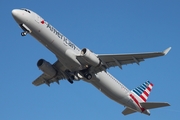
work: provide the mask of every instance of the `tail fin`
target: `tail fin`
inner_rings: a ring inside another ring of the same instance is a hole
[[[132,92],[138,96],[139,96],[140,99],[144,102],[146,102],[149,95],[152,89],[153,85],[150,81],[148,81],[144,83],[143,84],[136,88],[131,91]]]

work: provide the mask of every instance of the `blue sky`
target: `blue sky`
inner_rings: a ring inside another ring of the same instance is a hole
[[[35,0],[27,1],[19,0],[13,1],[1,0],[1,5],[0,10],[1,18],[0,23],[1,27],[0,52],[1,57],[0,68],[0,120],[36,120],[40,119],[47,120],[64,120],[81,119],[90,120],[94,119],[103,120],[118,120],[122,119],[126,120],[139,119],[153,120],[168,119],[180,120],[180,106],[179,102],[180,98],[179,92],[180,76],[179,70],[180,66],[179,63],[180,57],[179,53],[180,49],[180,1],[178,0],[123,0],[104,1],[90,0],[62,0],[40,1]],[[165,101],[170,103],[171,107],[162,108],[151,110],[151,117],[138,113],[127,116],[124,116],[120,113],[125,109],[121,105],[111,100],[90,84],[80,81],[71,85],[68,81],[64,80],[58,85],[55,83],[49,87],[45,85],[37,87],[33,86],[31,82],[42,73],[35,64],[41,57],[52,63],[56,61],[56,57],[42,45],[31,36],[21,37],[21,30],[12,17],[11,11],[16,8],[27,8],[36,12],[78,46],[81,48],[88,48],[98,54],[109,53],[129,53],[144,52],[161,51],[171,46],[173,48],[167,56],[157,58],[149,59],[143,62],[139,66],[135,64],[131,65],[123,66],[123,71],[118,68],[112,68],[108,71],[131,90],[147,80],[155,84],[148,101]]]

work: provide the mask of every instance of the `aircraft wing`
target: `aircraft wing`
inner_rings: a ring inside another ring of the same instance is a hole
[[[53,66],[58,72],[58,74],[56,76],[52,77],[49,76],[44,73],[40,75],[37,79],[36,79],[31,83],[34,84],[36,86],[38,86],[45,83],[45,85],[46,83],[49,87],[50,83],[57,82],[59,85],[59,80],[65,79],[65,77],[61,72],[60,67],[61,69],[62,65],[59,61],[56,61],[53,65]]]
[[[132,64],[135,63],[139,64],[139,62],[143,61],[148,58],[150,58],[162,56],[166,55],[170,50],[172,48],[170,47],[168,48],[162,52],[155,52],[143,53],[127,54],[106,54],[98,55],[98,58],[102,61],[103,65],[107,68],[118,66],[122,69],[122,65]]]

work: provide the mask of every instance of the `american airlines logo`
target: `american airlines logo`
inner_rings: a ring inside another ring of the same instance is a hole
[[[47,25],[47,29],[48,28],[56,35],[60,38],[61,38],[62,40],[63,36],[61,33],[48,23]]]
[[[69,40],[64,36],[57,30],[51,25],[48,23],[47,24],[47,28],[48,28],[56,35],[61,39],[63,39],[63,40],[64,45],[68,46],[67,45],[75,50],[76,48],[76,46]],[[42,25],[43,24],[45,23],[41,21]]]

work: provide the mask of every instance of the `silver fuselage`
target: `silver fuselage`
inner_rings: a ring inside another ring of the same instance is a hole
[[[76,58],[76,56],[80,54],[81,50],[73,43],[69,40],[62,34],[50,24],[37,14],[31,11],[29,12],[19,9],[14,9],[12,12],[14,18],[19,25],[24,24],[31,30],[30,34],[46,47],[57,56],[58,59],[63,65],[64,66],[62,71],[68,69],[72,71],[75,71],[81,69],[81,64]],[[103,93],[110,98],[115,101],[134,110],[141,112],[142,112],[138,105],[134,102],[130,96],[131,92],[130,90],[126,88],[123,84],[116,79],[109,73],[106,71],[103,71],[93,74],[92,79],[88,81],[88,80],[84,79],[84,81],[86,81],[92,84],[93,85]]]

